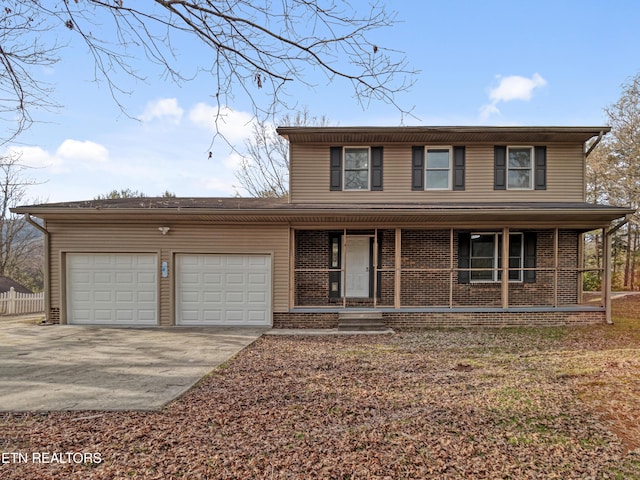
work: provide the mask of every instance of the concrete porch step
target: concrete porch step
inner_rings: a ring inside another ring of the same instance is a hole
[[[339,314],[338,321],[338,331],[386,331],[388,328],[385,323],[381,312],[344,312]]]

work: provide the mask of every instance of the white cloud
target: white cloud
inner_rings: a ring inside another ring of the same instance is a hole
[[[56,157],[63,160],[79,161],[85,163],[103,163],[108,161],[109,156],[107,148],[101,145],[91,141],[82,141],[67,139],[59,146],[56,152]]]
[[[62,164],[62,160],[52,155],[48,152],[40,147],[25,146],[21,147],[13,146],[8,149],[8,153],[11,155],[15,155],[19,156],[20,163],[33,168],[57,168]]]
[[[156,119],[168,122],[175,125],[179,125],[181,121],[184,111],[178,104],[177,98],[166,98],[164,99],[159,99],[148,103],[143,113],[138,118],[144,122],[150,122]]]
[[[530,78],[515,75],[504,77],[498,76],[499,84],[490,90],[489,96],[491,103],[484,105],[480,108],[480,116],[483,121],[487,119],[491,116],[501,113],[497,106],[499,102],[507,102],[517,100],[530,101],[535,90],[547,85],[547,82],[540,74],[536,73]]]
[[[190,120],[196,125],[213,133],[220,133],[225,139],[231,143],[238,143],[250,137],[251,133],[253,116],[247,112],[237,111],[225,106],[218,108],[201,102],[195,105],[189,113]]]
[[[531,79],[519,76],[502,77],[498,86],[490,91],[490,98],[494,105],[498,102],[505,102],[515,100],[523,100],[527,101],[531,99],[534,89],[547,85],[547,81],[536,72]]]

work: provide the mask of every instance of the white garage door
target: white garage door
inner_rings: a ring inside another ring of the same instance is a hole
[[[158,267],[157,256],[152,254],[67,254],[67,320],[69,324],[122,325],[157,325],[157,273]]]
[[[244,325],[267,326],[271,324],[271,258],[267,255],[217,255],[211,254],[203,255],[185,254],[176,256],[176,323],[180,325]]]

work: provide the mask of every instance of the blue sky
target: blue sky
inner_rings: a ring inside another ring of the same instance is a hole
[[[636,0],[539,0],[535,1],[463,0],[388,0],[387,7],[397,12],[398,25],[375,34],[374,41],[382,47],[404,51],[411,67],[420,71],[411,90],[397,97],[402,107],[413,108],[414,118],[405,116],[404,125],[606,125],[603,108],[619,99],[622,84],[640,72],[640,3]],[[41,184],[29,188],[27,201],[65,201],[89,199],[113,189],[131,188],[154,196],[168,189],[179,196],[228,196],[240,191],[234,173],[240,158],[223,142],[212,143],[214,103],[211,80],[203,75],[179,86],[161,78],[161,72],[141,59],[132,59],[139,73],[147,77],[145,82],[118,77],[131,94],[120,97],[128,116],[115,104],[106,85],[94,82],[94,69],[85,47],[71,41],[60,62],[43,70],[61,108],[55,112],[33,112],[37,122],[8,148],[21,151],[24,163],[36,167],[27,174]],[[402,115],[391,106],[373,102],[363,109],[354,98],[350,83],[338,81],[328,85],[321,77],[314,88],[294,84],[288,93],[313,115],[325,115],[333,125],[400,125]],[[227,105],[227,122],[222,131],[239,148],[250,133],[250,108],[240,99]],[[200,50],[178,45],[180,62],[187,71],[194,71]],[[352,6],[367,5],[367,1],[353,0]]]

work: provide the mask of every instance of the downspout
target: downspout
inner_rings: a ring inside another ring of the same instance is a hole
[[[585,160],[589,156],[602,139],[604,135],[604,131],[600,131],[598,136],[596,140],[587,151],[585,155]]]
[[[50,288],[49,267],[50,233],[47,229],[36,222],[32,219],[30,214],[26,213],[24,216],[26,222],[30,224],[44,234],[44,250],[43,254],[44,272],[44,276],[45,308],[45,320],[48,324],[50,321]]]
[[[606,280],[604,296],[606,323],[609,325],[613,325],[611,310],[611,267],[611,241],[613,234],[626,224],[629,223],[631,215],[627,214],[623,220],[612,228],[605,229],[605,235],[603,247],[606,249],[605,262],[606,267],[608,270],[606,273]]]

